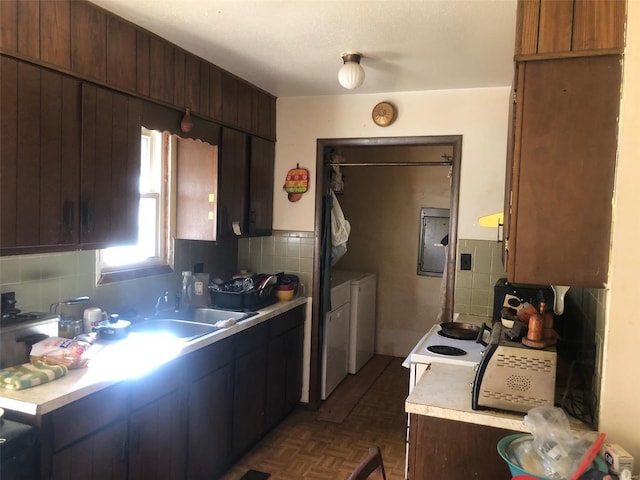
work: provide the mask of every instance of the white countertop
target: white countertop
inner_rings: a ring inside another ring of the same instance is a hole
[[[16,411],[31,415],[43,415],[120,381],[140,377],[168,361],[219,341],[307,302],[307,297],[298,297],[289,301],[279,302],[259,310],[259,314],[226,329],[222,329],[189,342],[175,338],[154,336],[154,341],[150,343],[148,335],[132,332],[127,339],[115,341],[99,341],[90,349],[92,356],[87,367],[69,370],[68,374],[51,382],[27,389],[15,391],[4,389],[0,389],[0,408]]]
[[[472,386],[474,374],[474,367],[432,363],[430,368],[421,378],[405,401],[405,412],[504,429],[529,433],[529,429],[523,423],[524,414],[520,413],[491,410],[473,410],[471,406]],[[590,428],[581,422],[570,417],[570,423],[573,430],[586,430]]]

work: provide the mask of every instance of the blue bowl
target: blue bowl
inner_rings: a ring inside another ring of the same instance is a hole
[[[509,448],[512,442],[517,441],[524,441],[533,439],[532,435],[522,433],[509,435],[503,438],[498,442],[497,449],[500,456],[507,463],[513,478],[519,475],[523,475],[542,480],[550,480],[546,477],[543,477],[523,470],[520,466],[513,462],[509,455]],[[607,466],[603,459],[599,457],[596,457],[591,467],[601,472],[608,472]]]

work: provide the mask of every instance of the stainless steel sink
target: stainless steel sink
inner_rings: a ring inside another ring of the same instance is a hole
[[[257,312],[240,312],[228,311],[220,309],[206,308],[196,308],[193,312],[192,321],[197,322],[210,324],[214,324],[217,322],[232,319],[238,322],[257,315]]]
[[[190,341],[218,330],[218,328],[210,324],[174,319],[152,319],[131,325],[131,332],[148,333],[165,333],[186,341]]]

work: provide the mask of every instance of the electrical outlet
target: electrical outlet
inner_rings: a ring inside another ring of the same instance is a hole
[[[460,269],[463,270],[471,270],[472,260],[472,255],[469,253],[462,253],[460,257]]]

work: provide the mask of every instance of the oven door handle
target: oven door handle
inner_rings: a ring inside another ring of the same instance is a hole
[[[481,326],[476,339],[476,343],[479,343],[484,346],[488,346],[488,343],[484,341],[483,337],[485,331],[492,332],[492,328],[487,325],[483,321],[483,325]]]

